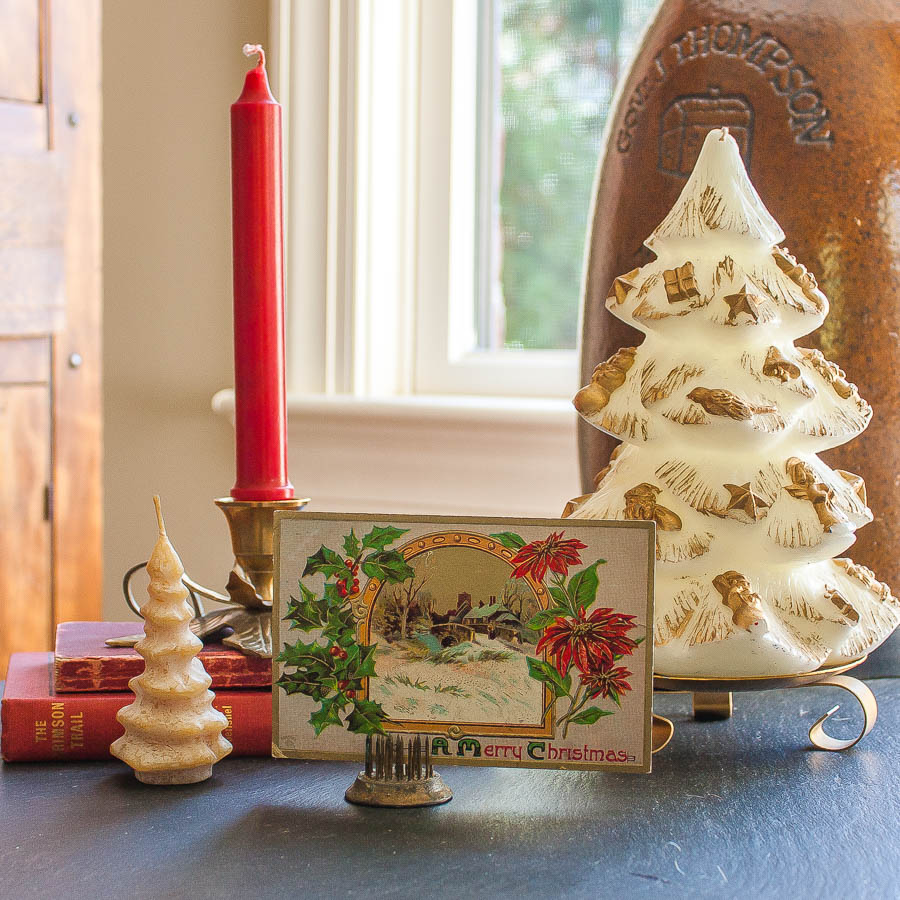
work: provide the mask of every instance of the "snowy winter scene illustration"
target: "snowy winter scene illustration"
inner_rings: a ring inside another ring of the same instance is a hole
[[[444,545],[408,558],[412,576],[399,584],[386,583],[379,589],[372,611],[370,639],[376,645],[375,662],[377,677],[369,680],[369,693],[392,720],[423,720],[521,725],[541,723],[544,713],[544,686],[530,676],[527,657],[533,655],[540,635],[526,626],[541,609],[533,587],[526,580],[514,578],[511,562],[482,549]]]

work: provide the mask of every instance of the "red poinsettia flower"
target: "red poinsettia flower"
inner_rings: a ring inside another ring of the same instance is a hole
[[[565,576],[568,572],[569,566],[582,564],[578,551],[586,548],[585,544],[576,539],[563,539],[564,532],[550,534],[549,538],[531,542],[520,549],[511,562],[514,567],[513,578],[522,578],[529,574],[537,581],[543,581],[548,568],[553,572]]]
[[[582,682],[587,688],[590,698],[602,697],[607,698],[613,695],[617,697],[630,690],[631,686],[627,679],[633,675],[628,669],[622,666],[614,667],[608,666],[580,676]]]
[[[577,617],[559,617],[546,628],[536,648],[537,654],[546,648],[555,659],[558,669],[564,677],[573,661],[581,672],[587,674],[612,665],[616,656],[632,654],[638,644],[625,634],[634,627],[634,616],[617,613],[609,608],[597,608],[587,617],[583,608],[579,608]]]

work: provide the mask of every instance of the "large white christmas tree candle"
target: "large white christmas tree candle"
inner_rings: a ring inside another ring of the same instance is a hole
[[[159,531],[159,536],[147,566],[150,577],[149,600],[142,608],[145,635],[134,647],[145,660],[144,672],[130,680],[129,687],[135,694],[135,701],[118,712],[117,717],[126,732],[111,745],[110,751],[133,768],[138,779],[149,784],[184,784],[202,781],[210,777],[213,765],[231,751],[231,745],[222,735],[228,719],[212,705],[211,679],[197,655],[203,644],[189,629],[193,614],[182,579],[185,570],[166,533],[158,497],[154,497]]]
[[[861,477],[829,468],[815,454],[848,441],[867,427],[872,411],[840,369],[816,351],[795,347],[793,341],[822,325],[829,307],[812,276],[777,244],[785,237],[750,183],[735,142],[723,128],[707,134],[699,159],[674,208],[646,241],[657,260],[617,278],[605,303],[610,312],[647,335],[639,347],[622,349],[595,370],[592,380],[574,399],[579,413],[591,424],[624,441],[597,480],[595,493],[572,501],[566,511],[577,517],[656,520],[657,528],[655,671],[669,675],[725,677],[800,673],[856,659],[883,641],[900,621],[900,604],[869,570],[837,556],[853,543],[855,529],[871,520]]]

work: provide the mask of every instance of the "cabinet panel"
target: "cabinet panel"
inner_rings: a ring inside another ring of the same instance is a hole
[[[4,53],[0,55],[0,98],[22,101],[40,102],[42,93],[41,64],[41,27],[40,0],[0,0],[0,33],[3,37]]]
[[[5,677],[9,653],[22,650],[46,650],[52,648],[52,613],[50,567],[50,525],[47,518],[45,488],[49,480],[50,414],[50,390],[46,384],[0,385],[0,678]]]

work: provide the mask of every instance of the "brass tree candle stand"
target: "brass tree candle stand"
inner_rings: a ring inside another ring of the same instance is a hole
[[[229,627],[233,632],[222,639],[223,643],[246,654],[266,658],[272,657],[271,618],[274,572],[274,550],[273,543],[274,513],[279,510],[295,510],[303,508],[309,501],[301,498],[272,501],[239,501],[229,497],[214,500],[227,519],[235,561],[226,585],[226,595],[196,583],[186,573],[182,579],[196,612],[190,628],[200,638],[210,637]],[[126,601],[133,612],[140,616],[139,605],[131,589],[132,576],[148,565],[144,562],[130,568],[123,577],[123,590]],[[137,634],[106,641],[109,646],[133,646],[144,635]],[[201,598],[224,604],[226,608],[205,612]]]
[[[787,689],[808,686],[836,687],[848,692],[857,700],[863,712],[863,728],[856,737],[849,739],[837,739],[827,734],[824,728],[825,723],[840,708],[837,704],[824,714],[809,728],[809,740],[816,749],[831,751],[842,751],[853,747],[872,730],[877,718],[877,701],[868,686],[858,679],[845,673],[864,662],[866,657],[841,665],[821,668],[812,672],[795,675],[736,678],[699,678],[654,674],[653,687],[655,692],[670,692],[693,693],[693,718],[700,720],[728,719],[733,713],[733,693],[740,692]]]

